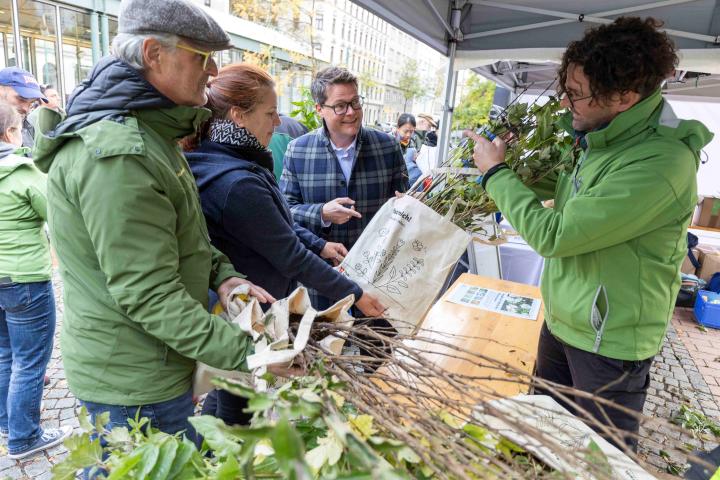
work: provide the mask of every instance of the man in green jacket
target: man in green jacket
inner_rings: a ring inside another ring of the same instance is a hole
[[[583,150],[572,173],[560,175],[554,189],[554,209],[542,208],[538,194],[526,187],[504,162],[505,145],[498,137],[492,143],[475,135],[474,162],[483,174],[483,185],[496,204],[529,245],[547,259],[541,287],[545,306],[545,321],[539,343],[537,374],[541,379],[593,393],[637,413],[633,414],[610,408],[576,395],[573,402],[596,419],[596,428],[618,445],[623,443],[636,450],[639,421],[649,383],[649,370],[654,356],[660,350],[680,283],[679,269],[686,251],[686,231],[697,200],[696,175],[701,148],[709,142],[713,135],[698,121],[677,119],[659,91],[662,81],[673,73],[678,60],[673,44],[654,19],[619,18],[615,22],[589,30],[582,40],[569,44],[558,73],[562,104],[569,109],[565,124]],[[612,436],[606,427],[617,427]]]
[[[205,87],[209,76],[218,74],[211,52],[231,47],[228,37],[221,27],[200,8],[185,0],[123,0],[119,20],[119,32],[113,42],[113,56],[103,58],[74,93],[68,105],[66,119],[48,108],[40,111],[33,159],[41,170],[48,173],[49,226],[64,283],[65,308],[61,347],[69,388],[93,415],[109,410],[111,425],[123,425],[138,412],[168,434],[191,429],[186,419],[193,414],[191,382],[196,360],[222,369],[239,370],[246,368],[246,356],[251,352],[251,340],[237,327],[207,312],[209,288],[217,291],[223,303],[231,289],[245,282],[225,256],[211,246],[193,176],[176,142],[194,131],[211,113],[199,107],[206,102]],[[251,284],[251,293],[263,301],[274,300],[264,290]]]

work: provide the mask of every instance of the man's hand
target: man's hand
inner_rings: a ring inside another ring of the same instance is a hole
[[[326,242],[326,245],[320,253],[320,255],[322,258],[331,260],[334,266],[336,266],[340,264],[348,253],[348,252],[344,245],[340,243],[330,242]]]
[[[244,279],[237,277],[230,277],[222,282],[217,291],[218,296],[222,306],[227,311],[227,303],[229,295],[237,286],[245,284],[250,286],[249,295],[257,298],[262,303],[272,303],[276,301],[275,298],[262,288]]]
[[[482,174],[486,173],[489,169],[496,165],[504,162],[506,149],[506,145],[504,141],[497,137],[491,142],[482,136],[470,131],[467,135],[476,142],[473,153],[473,159],[476,166]]]
[[[360,299],[356,302],[355,306],[365,315],[371,317],[379,317],[385,312],[386,308],[377,298],[368,293],[363,293]]]
[[[354,208],[355,201],[347,197],[342,197],[329,201],[323,205],[321,214],[323,221],[335,224],[343,224],[349,221],[353,217],[360,218],[363,216]],[[344,205],[349,205],[349,208]]]

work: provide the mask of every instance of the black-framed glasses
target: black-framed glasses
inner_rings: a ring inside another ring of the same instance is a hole
[[[323,107],[331,108],[336,115],[345,115],[350,106],[355,111],[359,110],[363,107],[364,97],[358,96],[350,102],[341,102],[334,105],[330,105],[324,104],[320,105]]]
[[[580,97],[575,98],[568,93],[569,92],[563,92],[560,96],[560,100],[567,98],[572,108],[575,108],[575,102],[576,102],[592,98],[595,96],[592,94],[586,96]]]

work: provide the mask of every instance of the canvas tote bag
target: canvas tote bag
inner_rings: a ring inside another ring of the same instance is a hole
[[[362,289],[376,295],[388,309],[386,315],[397,330],[406,334],[413,332],[437,296],[451,270],[466,249],[471,239],[470,235],[449,221],[454,211],[454,206],[445,218],[413,197],[404,195],[390,200],[384,204],[365,229],[340,266],[340,271],[360,285]]]
[[[227,313],[221,309],[217,313],[226,320],[236,324],[253,339],[255,352],[247,357],[248,372],[223,370],[198,362],[194,373],[193,384],[193,395],[201,395],[215,389],[211,379],[218,377],[242,381],[261,390],[267,389],[267,383],[260,378],[266,371],[269,365],[291,365],[294,359],[306,346],[312,333],[312,326],[315,321],[326,323],[343,322],[351,327],[354,319],[348,312],[354,301],[354,295],[350,295],[339,301],[326,310],[319,312],[312,308],[307,291],[304,287],[299,287],[288,296],[273,303],[265,314],[254,297],[248,297],[249,286],[241,285],[230,294]],[[328,352],[337,355],[341,352],[345,339],[339,335],[327,335],[317,340],[321,347]],[[291,341],[289,332],[292,328],[295,338]]]

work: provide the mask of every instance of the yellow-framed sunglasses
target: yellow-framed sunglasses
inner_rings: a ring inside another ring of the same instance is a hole
[[[206,69],[209,61],[214,56],[212,55],[216,52],[199,50],[189,46],[181,44],[176,44],[176,47],[187,51],[195,53],[203,57],[203,69]]]

